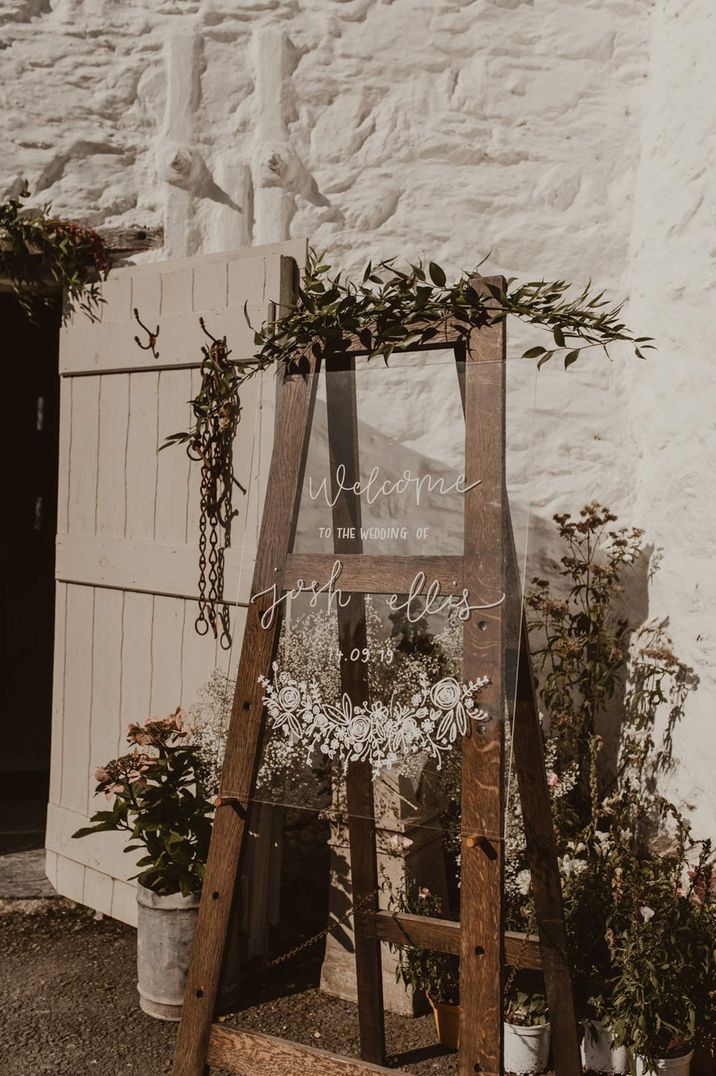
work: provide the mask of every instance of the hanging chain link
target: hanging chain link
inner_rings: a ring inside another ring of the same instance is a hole
[[[255,974],[277,967],[293,959],[305,951],[311,948],[347,922],[350,918],[359,912],[376,897],[380,890],[379,887],[374,889],[349,908],[341,917],[322,930],[280,956],[262,964],[260,968],[254,970]]]
[[[200,318],[200,326],[211,343],[202,347],[203,359],[201,367],[202,384],[198,400],[211,401],[211,405],[198,414],[196,431],[188,447],[189,457],[201,463],[199,530],[199,546],[198,615],[194,624],[198,634],[206,635],[210,629],[224,650],[230,649],[232,643],[229,606],[224,597],[225,551],[231,546],[231,522],[238,513],[233,507],[233,486],[247,492],[233,474],[233,443],[241,411],[240,401],[226,338],[216,338],[206,328],[204,320]]]

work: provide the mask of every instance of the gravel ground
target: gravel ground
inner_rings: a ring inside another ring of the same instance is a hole
[[[125,1076],[156,1076],[170,1072],[176,1025],[154,1020],[139,1010],[135,983],[136,937],[134,930],[109,919],[96,920],[92,912],[64,900],[0,901],[0,1073],[4,1076]],[[248,980],[242,1011],[226,1018],[227,1023],[269,1033],[338,1052],[358,1055],[356,1006],[325,996],[315,989],[318,960],[314,955],[297,966],[278,968],[272,979]],[[435,1045],[431,1017],[409,1018],[386,1014],[390,1066],[421,1075],[457,1073],[456,1058]]]

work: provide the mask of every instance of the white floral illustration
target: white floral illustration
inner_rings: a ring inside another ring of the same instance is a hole
[[[317,680],[297,680],[274,664],[274,680],[260,677],[265,693],[263,699],[273,730],[281,732],[291,743],[304,745],[308,760],[317,751],[340,762],[345,770],[350,761],[369,761],[375,776],[411,755],[426,753],[435,759],[440,768],[443,754],[453,746],[458,738],[469,734],[472,721],[484,722],[488,715],[476,705],[475,697],[489,681],[484,677],[464,684],[449,676],[431,685],[426,675],[419,678],[419,690],[413,691],[408,702],[397,700],[394,695],[388,704],[380,700],[354,706],[348,695],[344,694],[338,705],[324,703]]]

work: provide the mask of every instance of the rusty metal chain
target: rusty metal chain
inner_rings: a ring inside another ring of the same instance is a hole
[[[353,905],[338,919],[330,925],[280,956],[262,964],[260,968],[254,970],[254,975],[284,964],[320,942],[339,927],[345,923],[356,913],[360,912],[380,892],[380,887],[374,889],[362,898],[357,904]]]
[[[233,444],[241,410],[240,400],[235,383],[230,376],[233,370],[226,338],[216,338],[206,328],[204,320],[199,318],[200,326],[211,343],[202,347],[203,359],[201,367],[202,384],[198,400],[211,402],[198,417],[197,428],[188,448],[189,457],[201,462],[199,529],[199,547],[198,614],[194,626],[198,634],[206,635],[210,629],[224,650],[228,650],[232,645],[229,605],[224,596],[225,551],[231,546],[231,522],[238,513],[232,502],[234,485],[246,492],[233,474]]]

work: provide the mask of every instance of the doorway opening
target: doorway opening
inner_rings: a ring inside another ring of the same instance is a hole
[[[54,622],[59,422],[59,332],[61,320],[61,299],[39,310],[31,322],[11,292],[0,293],[0,322],[3,332],[1,353],[5,392],[2,481],[3,525],[0,531],[0,726],[3,735],[0,756],[0,853],[43,847],[49,781],[52,705]]]

